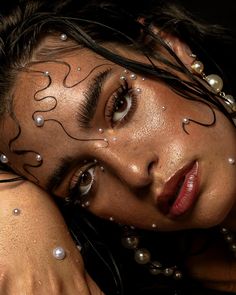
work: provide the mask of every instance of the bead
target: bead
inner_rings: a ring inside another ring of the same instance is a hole
[[[193,58],[196,58],[197,57],[196,54],[191,53],[189,56]]]
[[[226,234],[228,233],[228,229],[227,229],[223,227],[220,229],[221,233]]]
[[[67,36],[67,35],[63,33],[63,34],[60,35],[60,39],[63,41],[66,41],[68,37]]]
[[[230,165],[234,165],[235,163],[235,159],[230,157],[229,159],[228,157],[228,161]]]
[[[152,275],[157,275],[161,273],[162,273],[161,269],[150,266],[149,271]]]
[[[42,74],[45,76],[49,76],[49,71],[46,71]]]
[[[2,154],[1,153],[0,159],[1,163],[5,164],[8,163],[9,160],[8,159],[6,155]]]
[[[114,221],[114,217],[109,217],[109,220],[113,222]]]
[[[102,139],[106,142],[108,142],[108,139],[106,138]]]
[[[142,92],[141,88],[136,88],[135,91],[138,95],[139,94]]]
[[[182,272],[178,271],[175,271],[174,274],[174,279],[178,280],[182,279],[183,275]]]
[[[79,67],[78,66],[77,71],[81,71],[81,67]]]
[[[101,128],[98,129],[99,133],[103,133],[105,131]]]
[[[17,216],[21,214],[21,210],[17,208],[15,208],[14,210],[13,208],[12,214],[16,216]]]
[[[229,243],[231,243],[233,240],[233,235],[232,234],[228,234],[225,236],[225,240]]]
[[[194,71],[195,73],[200,74],[203,72],[204,68],[204,67],[203,63],[197,60],[192,63],[191,67]]]
[[[126,68],[124,71],[125,74],[128,74],[128,70]]]
[[[126,80],[126,77],[124,76],[120,76],[120,80]]]
[[[113,136],[112,141],[117,141],[117,139],[118,138],[114,137]]]
[[[220,76],[213,74],[206,76],[206,80],[208,83],[216,93],[218,93],[222,90],[223,86],[223,81]]]
[[[36,157],[36,161],[41,162],[42,160],[42,156],[39,154],[37,154]]]
[[[130,75],[130,79],[132,80],[136,80],[137,79],[137,75],[133,73]]]
[[[166,109],[166,107],[164,106],[162,106],[162,110],[165,111]]]
[[[42,127],[43,126],[45,121],[42,115],[37,115],[36,117],[35,115],[34,121],[36,126],[38,127]]]
[[[167,276],[172,276],[174,272],[175,271],[171,268],[165,268],[163,272],[164,275]]]
[[[145,81],[145,78],[143,76],[142,81]]]
[[[231,95],[226,95],[223,97],[227,100],[225,102],[230,105],[234,105],[235,104],[235,100],[233,96]]]
[[[84,208],[86,208],[90,206],[90,202],[88,201],[85,202],[81,204],[83,205],[80,205]]]
[[[105,170],[103,166],[101,166],[100,169],[103,173]]]
[[[123,237],[121,241],[123,246],[128,249],[133,249],[137,248],[137,247],[139,243],[139,238],[136,236],[129,236],[127,237]]]
[[[135,251],[135,253],[134,257],[135,261],[139,264],[146,264],[150,262],[150,258],[151,258],[150,252],[146,249],[142,248],[143,249],[139,249]]]
[[[190,122],[188,118],[183,118],[182,122],[185,124],[189,124]]]
[[[234,243],[232,243],[230,247],[233,252],[236,252],[236,244]]]
[[[53,249],[53,254],[54,258],[59,259],[57,260],[62,260],[64,259],[66,255],[65,250],[61,247],[60,246]]]
[[[157,225],[153,223],[152,226],[152,228],[157,228]]]

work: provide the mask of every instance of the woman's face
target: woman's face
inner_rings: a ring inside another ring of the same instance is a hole
[[[84,49],[63,58],[63,62],[45,62],[31,66],[30,71],[19,74],[14,90],[14,112],[21,129],[19,137],[12,142],[12,150],[27,150],[24,154],[9,153],[9,146],[3,146],[1,150],[8,156],[11,167],[61,198],[72,195],[87,209],[100,217],[135,226],[150,229],[156,226],[160,230],[175,230],[200,227],[209,227],[222,221],[233,207],[236,194],[236,166],[229,162],[229,158],[236,158],[236,135],[233,125],[216,109],[216,124],[206,127],[195,123],[191,120],[210,125],[213,121],[213,114],[210,108],[203,103],[185,99],[176,94],[163,84],[135,74],[96,55]],[[8,117],[5,121],[3,133],[7,142],[15,137],[18,129],[16,123]],[[34,120],[40,115],[44,118],[44,124],[38,127]],[[41,156],[42,162],[36,159],[37,153]]]

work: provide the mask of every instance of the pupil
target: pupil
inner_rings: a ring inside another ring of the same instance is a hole
[[[91,183],[92,179],[92,178],[91,174],[87,171],[88,172],[83,173],[81,177],[81,180],[80,185],[85,186]]]
[[[126,99],[124,102],[124,100],[120,100],[116,102],[115,109],[117,111],[122,112],[126,109],[127,105]]]

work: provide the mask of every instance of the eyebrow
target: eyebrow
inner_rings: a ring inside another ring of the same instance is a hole
[[[93,118],[94,117],[101,93],[103,85],[111,74],[112,69],[108,69],[98,73],[92,80],[88,86],[87,90],[84,94],[84,98],[79,108],[77,119],[79,123],[79,126],[86,129],[90,127],[90,123]],[[52,193],[62,182],[64,178],[70,170],[73,164],[76,159],[69,157],[65,157],[60,159],[58,165],[51,174],[48,178],[46,185],[46,190]]]
[[[81,103],[79,107],[79,110],[77,115],[77,119],[80,127],[86,129],[90,128],[90,123],[92,120],[95,114],[103,86],[108,78],[111,74],[112,70],[111,69],[107,69],[107,70],[98,73],[92,80],[88,86],[88,88],[84,93],[84,98]]]

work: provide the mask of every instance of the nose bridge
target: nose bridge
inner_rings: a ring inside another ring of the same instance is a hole
[[[151,182],[152,178],[151,172],[151,168],[152,164],[156,161],[154,154],[149,150],[144,148],[144,144],[140,144],[134,141],[130,142],[124,141],[121,143],[115,142],[109,142],[109,145],[103,149],[102,154],[102,160],[108,167],[111,171],[114,174],[129,186],[135,188],[146,186]]]

